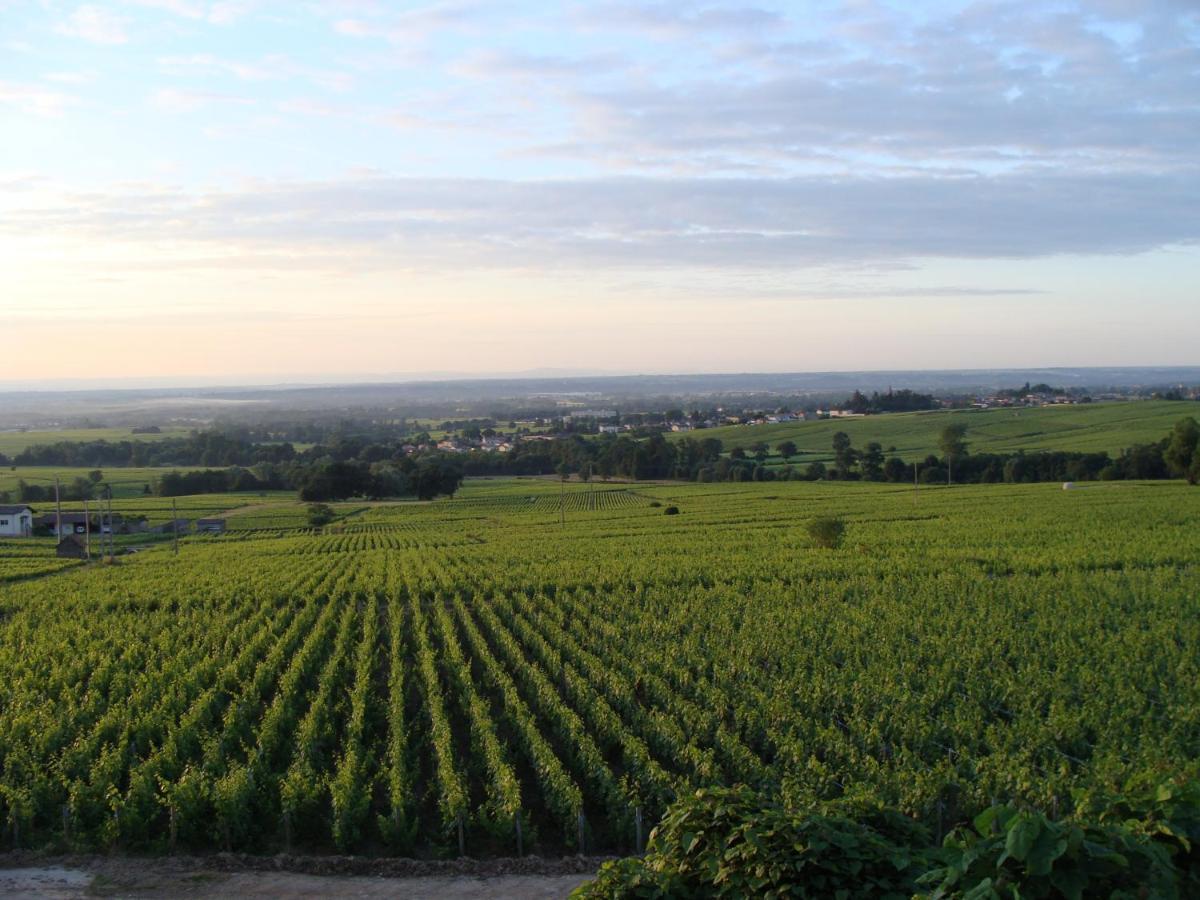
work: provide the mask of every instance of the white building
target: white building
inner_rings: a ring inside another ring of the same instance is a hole
[[[30,507],[23,505],[0,505],[0,537],[25,537],[30,536],[32,532],[34,511]]]

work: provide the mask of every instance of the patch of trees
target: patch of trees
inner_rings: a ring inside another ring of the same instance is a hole
[[[301,500],[315,503],[359,497],[374,499],[409,497],[429,499],[442,495],[453,495],[462,483],[463,471],[454,461],[442,454],[427,454],[417,458],[401,457],[380,461],[323,459],[309,463],[295,462],[285,465],[261,464],[250,469],[239,467],[166,473],[158,481],[154,491],[160,496],[276,490],[297,490]]]
[[[833,438],[834,463],[831,469],[818,462],[810,464],[804,476],[809,480],[825,479],[936,483],[1027,483],[1048,481],[1139,480],[1185,477],[1192,485],[1200,482],[1200,424],[1189,416],[1177,423],[1171,433],[1158,442],[1134,445],[1124,450],[1114,459],[1106,452],[1053,451],[1002,453],[969,453],[965,424],[953,423],[941,431],[938,442],[940,455],[930,454],[921,462],[909,463],[895,456],[885,459],[880,443],[870,442],[863,451],[854,448],[848,435],[839,431]]]
[[[941,406],[933,395],[918,393],[908,389],[896,391],[889,389],[885,395],[875,391],[869,398],[857,389],[850,398],[841,405],[841,409],[860,414],[871,414],[893,412],[906,412],[937,409]]]
[[[78,501],[93,499],[96,495],[97,485],[104,479],[100,470],[94,470],[86,476],[79,476],[68,482],[63,482],[59,487],[59,498],[64,501]],[[18,502],[31,504],[36,503],[51,502],[55,501],[55,488],[53,484],[43,485],[31,484],[19,478],[16,494]]]

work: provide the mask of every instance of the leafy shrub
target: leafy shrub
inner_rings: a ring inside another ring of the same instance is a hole
[[[576,890],[575,898],[743,897],[788,896],[803,898],[909,898],[918,872],[909,849],[895,845],[865,825],[848,818],[809,811],[791,812],[744,787],[701,789],[673,805],[651,835],[647,855],[642,859],[629,859],[605,864],[595,881]]]
[[[607,862],[594,881],[577,888],[574,898],[781,897],[891,898],[916,896],[922,900],[1079,900],[1092,897],[1113,900],[1182,900],[1200,896],[1194,865],[1200,821],[1200,782],[1185,772],[1166,782],[1155,782],[1149,774],[1117,796],[1077,796],[1077,821],[1053,821],[1039,812],[996,804],[978,815],[970,826],[954,830],[939,849],[931,846],[929,832],[917,821],[867,798],[846,797],[803,810],[788,810],[744,787],[703,789],[674,803],[652,835],[646,857]]]
[[[662,502],[654,500],[649,503],[649,507],[654,508],[658,508],[662,507]]]
[[[678,515],[680,511],[677,506],[669,506],[664,509],[664,515]]]
[[[1176,872],[1166,849],[1123,827],[1097,827],[1050,821],[1045,815],[1004,805],[990,807],[974,819],[973,828],[956,829],[945,841],[946,865],[929,872],[919,880],[924,884],[937,885],[929,900],[945,898],[1017,900],[1024,898],[1067,898],[1100,897],[1127,898],[1147,897],[1166,898],[1179,897]]]
[[[324,503],[310,503],[307,507],[307,515],[309,524],[314,527],[321,527],[331,522],[335,517],[335,512],[332,507]]]
[[[822,516],[811,520],[807,527],[808,534],[816,546],[825,548],[834,549],[841,545],[845,531],[845,524],[838,517]]]

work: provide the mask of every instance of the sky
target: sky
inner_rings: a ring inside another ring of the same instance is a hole
[[[99,378],[275,381],[563,370],[590,373],[776,371],[1199,364],[1200,336],[1200,8],[1193,0],[1062,2],[466,2],[159,0],[97,3],[0,2],[0,383]]]

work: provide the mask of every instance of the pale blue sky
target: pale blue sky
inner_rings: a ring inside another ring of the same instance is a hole
[[[101,338],[116,348],[113,376],[282,377],[433,371],[500,372],[545,367],[614,371],[693,371],[1040,365],[1196,364],[1200,335],[1200,13],[1193,2],[947,3],[332,3],[157,0],[84,4],[0,2],[0,337],[17,351],[19,374],[0,373],[0,381],[87,373],[87,366],[41,372],[50,340],[74,360]]]

